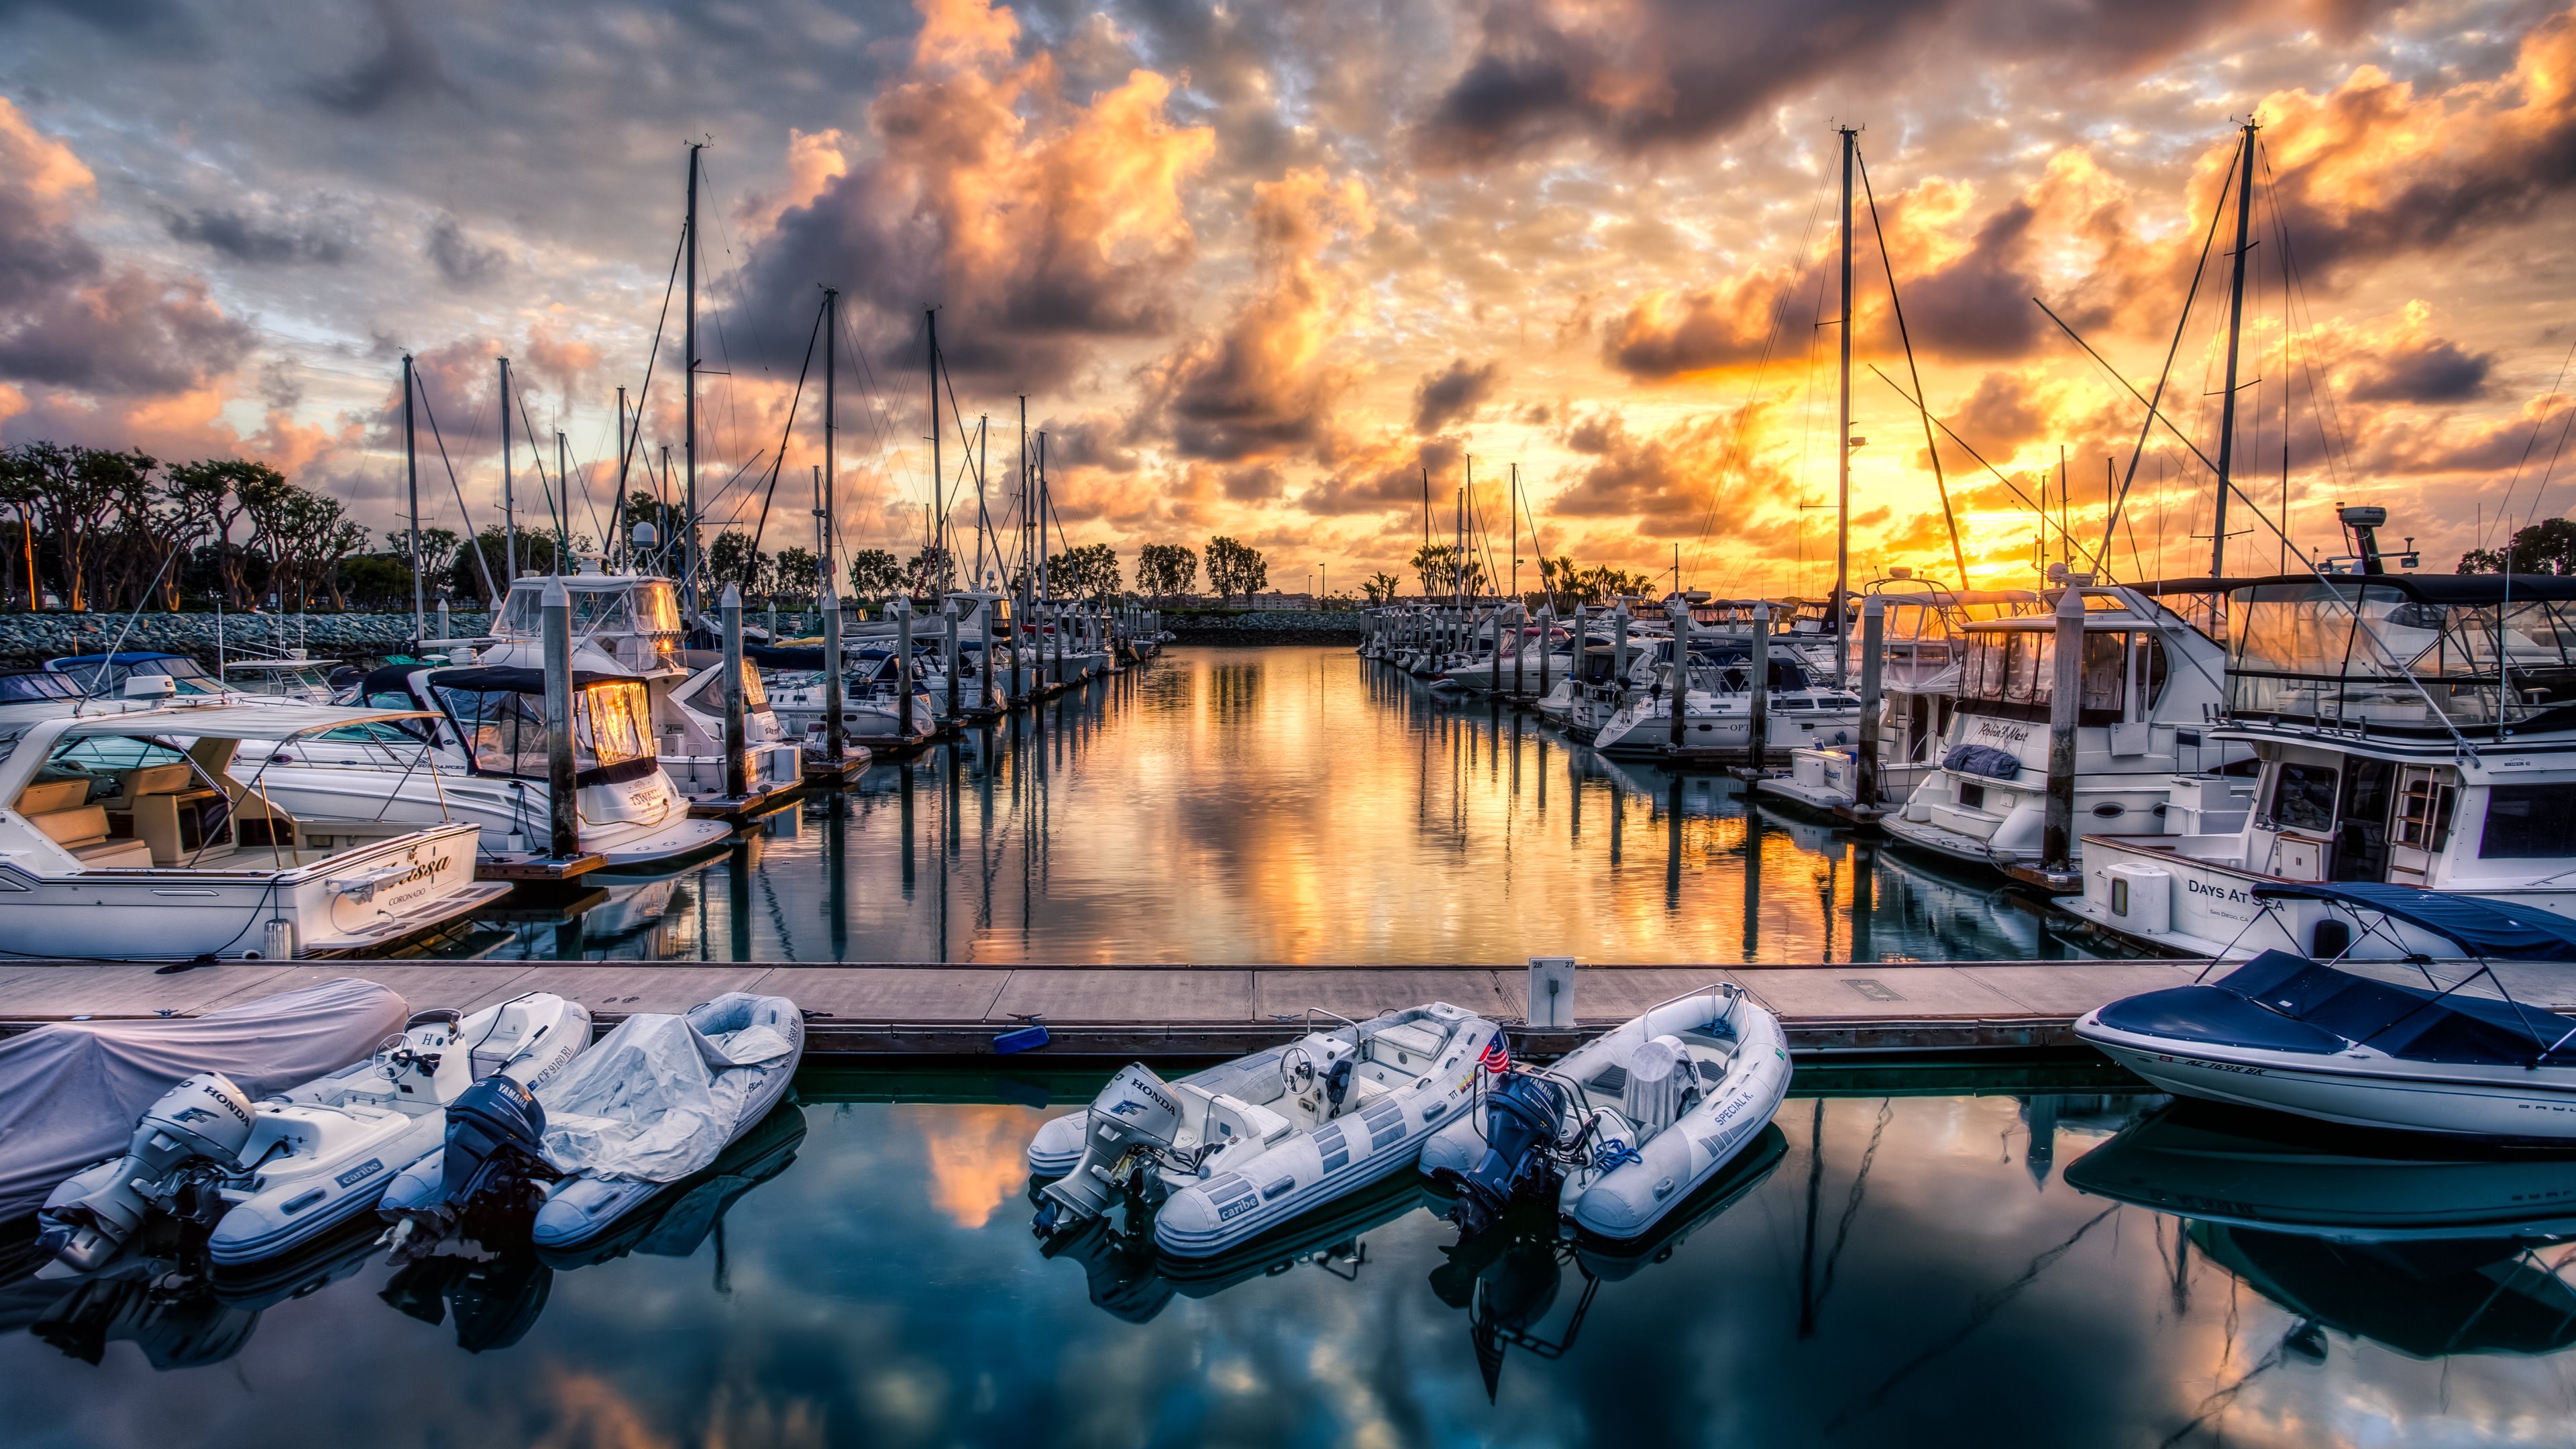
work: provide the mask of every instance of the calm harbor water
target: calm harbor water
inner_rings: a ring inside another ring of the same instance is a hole
[[[2148,1097],[2099,1094],[2101,1079],[1921,1082],[1809,1071],[1769,1133],[1672,1233],[1625,1258],[1557,1245],[1542,1229],[1466,1247],[1408,1179],[1196,1274],[1087,1239],[1051,1258],[1031,1239],[1021,1149],[1044,1113],[1083,1101],[1097,1079],[900,1078],[807,1072],[791,1104],[604,1262],[449,1256],[397,1271],[360,1241],[264,1282],[213,1281],[154,1265],[74,1287],[12,1277],[0,1300],[1,1440],[24,1444],[1064,1445],[1861,1444],[2198,1445],[2566,1443],[2576,1397],[2563,1347],[2576,1336],[2576,1300],[2554,1270],[2568,1250],[2459,1233],[2360,1246],[2170,1216],[2138,1202],[2199,1187],[2192,1129]],[[2565,1190],[2576,1167],[2563,1159],[2462,1165],[2347,1155],[2312,1169],[2270,1161],[2235,1188],[2279,1216],[2358,1188],[2397,1219],[2430,1172],[2444,1207]]]
[[[610,880],[576,912],[504,910],[488,923],[511,934],[499,956],[678,959],[1434,963],[1511,961],[1539,954],[1622,962],[2037,958],[2084,954],[2045,927],[2035,901],[1987,879],[1890,852],[1800,816],[1748,806],[1735,781],[1607,760],[1528,717],[1481,703],[1455,703],[1339,648],[1182,648],[1145,670],[1099,681],[1049,704],[1038,718],[872,769],[854,794],[816,798],[766,819],[714,863],[665,880]]]

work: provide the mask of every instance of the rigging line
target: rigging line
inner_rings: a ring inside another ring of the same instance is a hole
[[[416,368],[411,371],[414,383],[419,389],[423,412],[432,429],[434,441],[460,507],[460,519],[467,537],[466,541],[484,585],[487,599],[498,601],[502,596],[496,591],[485,560],[451,462],[448,458],[429,398],[425,380]],[[410,563],[415,570],[419,569],[422,560],[415,558]]]
[[[818,304],[796,386],[782,431],[751,545],[751,557],[756,560],[760,555],[760,544],[765,534],[765,525],[783,467],[784,458],[801,402],[802,389],[808,378],[815,344],[818,339],[828,304]]]
[[[607,530],[601,523],[596,509],[595,500],[588,483],[589,467],[575,454],[571,460],[572,466],[579,476],[582,500],[601,538],[605,541]],[[568,517],[571,492],[571,482],[566,482],[566,512]],[[569,439],[565,435],[565,450],[570,454]]]
[[[2537,484],[2531,506],[2526,515],[2526,529],[2534,525],[2539,508],[2540,502],[2554,474],[2555,468],[2568,440],[2570,428],[2576,426],[2576,409],[2562,410],[2567,420],[2562,426],[2561,435],[2554,447],[2547,466]],[[2506,539],[2506,565],[2510,565],[2511,538]]]
[[[671,268],[652,346],[648,351],[648,361],[636,402],[635,424],[632,438],[620,438],[621,472],[633,465],[635,447],[640,445],[646,403],[658,360],[658,353],[665,339],[669,306],[677,284],[682,254],[687,242],[684,228],[681,240],[675,247]]]
[[[1920,400],[1896,383],[1874,364],[1868,364],[1870,371],[1902,396],[1946,436],[1956,443],[2009,490],[2015,498],[2039,514],[2043,528],[2056,527],[2066,545],[2080,549],[2085,547],[2040,505],[1939,418],[1929,413]],[[2087,557],[2099,567],[2101,559],[2086,549]]]
[[[2299,374],[2305,380],[2317,428],[2320,451],[2331,484],[2339,493],[2347,489],[2344,476],[2349,459],[2350,443],[2319,371],[2316,348],[2312,342],[2299,357]],[[2305,318],[2305,330],[2312,340],[2318,330],[2302,274],[2298,268],[2285,220],[2281,215],[2274,182],[2267,180],[2266,193],[2274,221],[2274,234],[2282,256],[2285,293],[2293,299],[2292,319]],[[2267,152],[2257,151],[2264,158],[2267,177],[2270,171]]]
[[[547,483],[543,455],[536,442],[537,433],[525,406],[525,390],[521,389],[515,396],[522,415],[523,432],[540,481],[542,496],[547,506],[550,524],[557,524],[554,491]],[[556,529],[559,547],[562,541],[560,525]]]
[[[1851,149],[1862,181],[1874,238],[1889,288],[1892,311],[1898,326],[1916,396],[1925,396],[1895,280],[1865,163],[1856,141]],[[1923,420],[1924,435],[1963,593],[1970,585],[1960,537],[1928,415]],[[1846,329],[1850,327],[1849,317],[1843,322]],[[1850,447],[1847,438],[1841,446]]]
[[[2106,521],[2104,553],[2108,553],[2155,420],[2155,411],[2166,387],[2197,296],[2220,217],[2226,208],[2222,181],[2220,204],[2214,208],[2192,279],[2164,364],[2158,375],[2155,399],[2149,403],[2150,415],[2143,423],[2127,469]],[[2245,140],[2239,135],[2238,156],[2242,162]]]

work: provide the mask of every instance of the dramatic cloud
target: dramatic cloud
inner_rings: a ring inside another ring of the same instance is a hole
[[[2494,360],[2490,354],[2468,352],[2451,340],[2430,338],[2393,350],[2360,366],[2346,393],[2351,400],[2420,403],[2459,402],[2478,396],[2483,390]]]
[[[1426,436],[1440,431],[1447,424],[1470,416],[1476,408],[1495,394],[1500,378],[1499,362],[1472,364],[1460,357],[1441,373],[1426,374],[1415,390],[1414,431]]]

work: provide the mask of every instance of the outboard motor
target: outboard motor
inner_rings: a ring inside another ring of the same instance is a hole
[[[1467,1235],[1480,1232],[1492,1224],[1525,1187],[1550,1183],[1556,1172],[1553,1150],[1562,1132],[1568,1106],[1566,1090],[1558,1084],[1531,1073],[1512,1072],[1485,1099],[1484,1154],[1462,1173],[1446,1169],[1439,1174],[1457,1197],[1451,1217]]]
[[[203,1073],[184,1080],[143,1112],[124,1156],[86,1171],[58,1186],[40,1212],[41,1229],[59,1264],[72,1272],[92,1272],[108,1261],[154,1207],[176,1211],[198,1163],[232,1171],[253,1129],[253,1109],[247,1095],[221,1073]]]
[[[1047,1185],[1032,1228],[1042,1239],[1103,1214],[1131,1170],[1130,1157],[1151,1158],[1175,1142],[1181,1123],[1181,1103],[1156,1074],[1141,1064],[1130,1064],[1114,1077],[1088,1109],[1085,1151],[1065,1177]]]
[[[496,1073],[468,1087],[446,1107],[446,1140],[437,1164],[441,1180],[434,1197],[424,1193],[397,1208],[389,1202],[381,1210],[398,1221],[385,1240],[398,1260],[419,1256],[473,1211],[532,1207],[544,1184],[563,1176],[544,1153],[545,1113],[531,1089],[513,1077]],[[391,1194],[402,1190],[399,1179]]]

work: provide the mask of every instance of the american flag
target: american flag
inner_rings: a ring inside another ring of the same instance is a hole
[[[1480,1057],[1480,1066],[1490,1074],[1500,1075],[1509,1071],[1511,1063],[1508,1051],[1501,1037],[1497,1036],[1488,1042]]]

